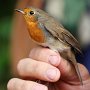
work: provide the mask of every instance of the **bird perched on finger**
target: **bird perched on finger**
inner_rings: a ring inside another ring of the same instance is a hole
[[[79,79],[82,85],[83,85],[83,83],[79,68],[78,67],[77,62],[75,57],[75,53],[74,52],[76,51],[81,53],[81,50],[78,42],[71,33],[67,30],[57,21],[51,16],[49,14],[42,10],[37,8],[32,7],[26,8],[22,10],[18,9],[15,10],[23,14],[24,17],[26,22],[29,33],[32,40],[39,45],[50,48],[51,49],[55,51],[58,51],[60,54],[64,59],[69,61],[70,62],[71,62],[75,69]]]

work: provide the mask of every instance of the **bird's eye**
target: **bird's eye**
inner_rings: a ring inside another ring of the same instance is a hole
[[[33,15],[34,13],[34,11],[30,11],[30,15]]]

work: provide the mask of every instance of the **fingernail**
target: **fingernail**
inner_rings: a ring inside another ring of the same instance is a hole
[[[38,85],[40,84],[36,85],[35,85],[32,90],[47,90],[47,87],[43,85]]]
[[[50,80],[54,80],[56,78],[57,74],[57,70],[55,69],[51,69],[47,70],[46,74],[47,76]]]
[[[59,57],[55,55],[50,55],[49,60],[49,62],[53,65],[59,65],[60,61]]]

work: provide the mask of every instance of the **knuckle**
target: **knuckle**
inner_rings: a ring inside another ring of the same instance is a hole
[[[23,66],[23,64],[24,60],[20,60],[18,64],[17,65],[17,70],[20,71],[22,66]]]
[[[32,57],[38,54],[39,51],[40,53],[41,47],[40,46],[33,48],[30,52],[29,57]]]
[[[29,76],[29,78],[32,74],[33,75],[38,72],[39,69],[38,69],[40,66],[39,62],[36,61],[29,58],[30,59],[26,58],[28,59],[24,59],[19,62],[17,66],[17,68],[19,75],[24,76]]]
[[[19,74],[22,75],[23,74],[25,70],[27,65],[28,65],[28,60],[30,59],[27,58],[25,59],[20,60],[18,64],[17,65],[17,69]]]
[[[21,90],[30,90],[30,83],[29,83],[26,81],[24,81],[21,85]]]
[[[40,66],[39,62],[34,62],[36,63],[33,63],[32,67],[32,71],[31,74],[33,71],[33,74],[39,72],[39,68]]]
[[[34,58],[34,59],[40,59],[41,56],[43,56],[43,54],[45,54],[46,51],[45,52],[46,48],[44,48],[39,46],[34,48],[30,51],[29,57]],[[44,52],[44,53],[43,53]]]
[[[10,79],[7,85],[7,88],[8,90],[12,90],[12,88],[15,82],[15,78],[11,78],[13,79]]]
[[[34,56],[32,55],[35,54],[35,48],[33,48],[30,52],[29,57],[30,57]]]
[[[10,90],[30,90],[30,83],[26,81],[13,78],[13,79],[10,80],[7,85],[7,89]]]

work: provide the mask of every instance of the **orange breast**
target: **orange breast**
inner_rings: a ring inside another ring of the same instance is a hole
[[[32,22],[28,22],[28,30],[31,38],[37,42],[40,43],[44,43],[45,41],[45,36],[43,31],[39,28],[37,23]]]

